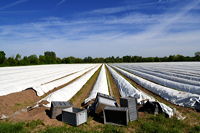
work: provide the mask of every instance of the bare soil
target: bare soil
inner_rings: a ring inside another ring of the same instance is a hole
[[[40,106],[42,107],[33,108],[32,110],[28,111],[27,112],[27,107],[30,106],[34,106],[37,101],[38,101],[47,95],[68,85],[76,80],[91,70],[88,70],[87,72],[73,80],[65,84],[55,88],[51,91],[44,95],[40,97],[37,96],[35,91],[32,89],[25,90],[20,92],[14,93],[4,96],[0,96],[0,102],[1,100],[0,109],[0,117],[3,115],[8,116],[10,121],[26,121],[37,120],[41,120],[43,121],[45,125],[52,125],[59,126],[64,124],[60,121],[56,119],[50,119],[49,114],[48,114],[50,109],[45,107]]]
[[[37,107],[39,108],[34,108],[34,109],[27,112],[20,112],[20,113],[16,115],[9,119],[12,121],[18,122],[21,121],[27,121],[38,120],[42,120],[44,124],[44,125],[53,126],[51,125],[56,126],[61,126],[65,124],[60,120],[54,119],[50,119],[49,113],[50,111],[50,109],[45,107]]]
[[[110,90],[111,96],[115,97],[117,101],[118,104],[120,100],[121,95],[120,97],[120,94],[119,89],[116,84],[111,74],[107,68],[106,66],[107,77],[109,81],[108,81],[110,84],[109,83],[110,87],[109,86]]]
[[[94,86],[100,72],[101,68],[101,66],[92,76],[87,82],[75,96],[70,100],[75,107],[79,107],[83,106],[81,105],[84,101],[89,95],[93,88],[93,86]]]
[[[14,93],[4,96],[0,96],[0,102],[1,100],[0,107],[0,115],[4,114],[5,115],[10,115],[15,112],[32,104],[39,100],[40,98],[37,96],[35,91],[31,89],[27,89],[29,90],[25,90],[21,92]]]

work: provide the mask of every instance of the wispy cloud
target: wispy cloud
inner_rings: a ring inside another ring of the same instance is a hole
[[[199,45],[200,39],[200,18],[199,14],[191,13],[192,9],[196,8],[199,0],[197,2],[193,1],[188,3],[182,7],[172,11],[156,14],[147,14],[139,12],[131,11],[120,16],[115,15],[114,13],[126,11],[128,10],[127,6],[111,8],[106,8],[90,11],[93,12],[90,17],[86,15],[78,18],[69,20],[65,18],[50,17],[41,19],[37,22],[14,25],[4,25],[0,26],[0,43],[3,48],[11,53],[21,52],[28,55],[36,51],[40,54],[46,50],[53,50],[59,54],[59,56],[79,56],[81,57],[90,55],[93,56],[121,56],[127,54],[133,55],[154,56],[163,56],[171,54],[177,54],[192,55]],[[95,15],[95,11],[98,14],[107,14],[101,16]],[[176,32],[172,32],[172,30],[176,30]],[[82,51],[80,52],[73,52],[75,51]]]
[[[97,14],[95,15],[102,14],[113,14],[127,11],[131,11],[141,9],[147,8],[148,6],[148,8],[155,4],[155,2],[151,2],[147,3],[140,3],[132,5],[122,6],[108,8],[104,8],[93,10],[89,12],[83,13],[86,14]]]
[[[4,6],[0,7],[0,10],[2,10],[13,7],[19,4],[24,3],[30,0],[18,0],[14,2]]]
[[[0,14],[19,14],[32,13],[36,13],[41,11],[38,10],[14,10],[10,11],[0,10]]]
[[[184,19],[188,17],[188,12],[197,6],[200,2],[200,0],[192,0],[192,1],[188,3],[183,7],[185,8],[181,8],[179,11],[175,11],[178,13],[173,13],[172,15],[166,14],[164,14],[162,15],[166,17],[161,18],[160,23],[153,25],[147,29],[147,30],[143,32],[145,33],[144,34],[150,35],[147,37],[150,37],[157,36],[166,32],[169,31],[174,28],[176,24],[184,23],[187,24],[187,22],[191,21],[186,19]],[[200,17],[197,17],[197,21],[199,18]],[[193,21],[191,22],[194,23],[196,22],[194,21]],[[183,21],[180,20],[185,20]],[[195,20],[195,18],[193,19]]]
[[[57,3],[57,7],[58,6],[66,2],[66,0],[61,0]]]

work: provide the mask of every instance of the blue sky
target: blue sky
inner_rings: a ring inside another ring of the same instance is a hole
[[[48,50],[55,51],[59,57],[73,56],[80,57],[90,56],[95,57],[118,56],[130,55],[151,56],[167,56],[171,54],[180,54],[189,56],[193,56],[194,52],[200,51],[200,0],[0,0],[0,50],[4,50],[7,54],[7,56],[13,56],[18,53],[23,55],[38,54],[43,54],[43,52]]]

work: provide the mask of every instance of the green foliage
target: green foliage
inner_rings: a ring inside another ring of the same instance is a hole
[[[63,63],[63,64],[82,63],[113,63],[132,62],[165,62],[184,61],[200,61],[200,52],[196,52],[194,57],[185,56],[181,55],[171,55],[167,57],[151,57],[133,56],[129,56],[129,55],[121,57],[114,57],[114,56],[103,58],[104,57],[97,58],[93,58],[89,56],[82,59],[83,58],[77,58],[72,56],[66,57],[61,59],[61,58],[56,57],[56,53],[52,51],[48,51],[44,52],[44,55],[39,55],[39,57],[36,55],[25,56],[23,57],[19,54],[18,54],[14,57],[10,57],[6,58],[5,55],[6,55],[4,51],[0,51],[0,66],[11,66],[28,65],[47,64],[59,64]]]
[[[20,61],[20,65],[29,65],[30,63],[30,61],[28,57],[27,56],[23,56],[25,57],[21,60]]]
[[[135,132],[140,133],[181,133],[185,130],[184,129],[186,126],[183,122],[176,119],[177,118],[172,118],[170,119],[166,118],[162,115],[157,115],[159,116],[154,116],[150,117],[147,121],[139,121],[140,125],[140,128]]]
[[[71,63],[69,64],[74,63],[82,63],[84,61],[80,58],[76,58],[72,56],[65,58],[63,58],[61,62],[66,64]]]
[[[200,133],[200,126],[196,126],[192,128],[191,129],[189,132],[190,133]]]
[[[40,64],[45,64],[46,60],[45,62],[45,56],[41,55],[40,54],[39,59]]]
[[[1,122],[0,125],[0,133],[26,133],[27,131],[24,127],[24,123],[13,123]]]
[[[200,57],[200,51],[196,52],[195,53],[195,57]]]
[[[0,51],[0,64],[3,64],[6,58],[5,56],[6,56],[5,52],[4,51]]]
[[[89,56],[90,57],[86,57],[82,60],[86,63],[93,63],[93,58]]]
[[[40,132],[43,133],[89,133],[87,132],[75,127],[68,128],[64,126],[62,127],[50,127],[43,131]]]
[[[151,115],[147,116],[149,117],[139,119],[139,120],[132,122],[130,122],[128,126],[124,126],[106,125],[98,125],[90,127],[90,125],[86,124],[84,124],[78,127],[64,126],[57,127],[51,126],[45,126],[41,120],[37,120],[26,122],[13,123],[9,122],[0,122],[0,133],[124,133],[128,132],[145,133],[182,133],[186,132],[191,133],[200,133],[200,126],[192,126],[186,123],[183,122],[185,121],[180,121],[175,118],[166,118],[162,115],[155,116]]]
[[[124,133],[123,129],[121,127],[112,125],[105,125],[104,127],[103,125],[103,129],[102,132],[105,133]]]
[[[39,60],[37,56],[38,55],[30,55],[28,58],[28,59],[30,63],[30,64],[34,64],[35,66],[35,64],[39,64]]]
[[[45,63],[48,64],[53,64],[57,63],[56,60],[56,53],[52,51],[46,51],[45,53],[44,51]]]
[[[44,125],[42,121],[40,120],[32,120],[34,121],[27,122],[25,125],[25,127],[32,129],[33,129],[40,125]]]
[[[15,57],[10,57],[6,60],[5,64],[9,66],[13,66],[17,65],[17,61],[13,58]]]

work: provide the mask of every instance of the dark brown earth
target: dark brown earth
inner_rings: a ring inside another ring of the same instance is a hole
[[[36,94],[36,92],[34,90],[30,89],[26,90],[25,90],[21,92],[14,93],[4,96],[0,96],[0,102],[1,100],[0,107],[0,115],[4,114],[6,115],[10,115],[15,112],[19,110],[19,109],[26,108],[26,107],[31,105],[33,104],[40,99]]]

